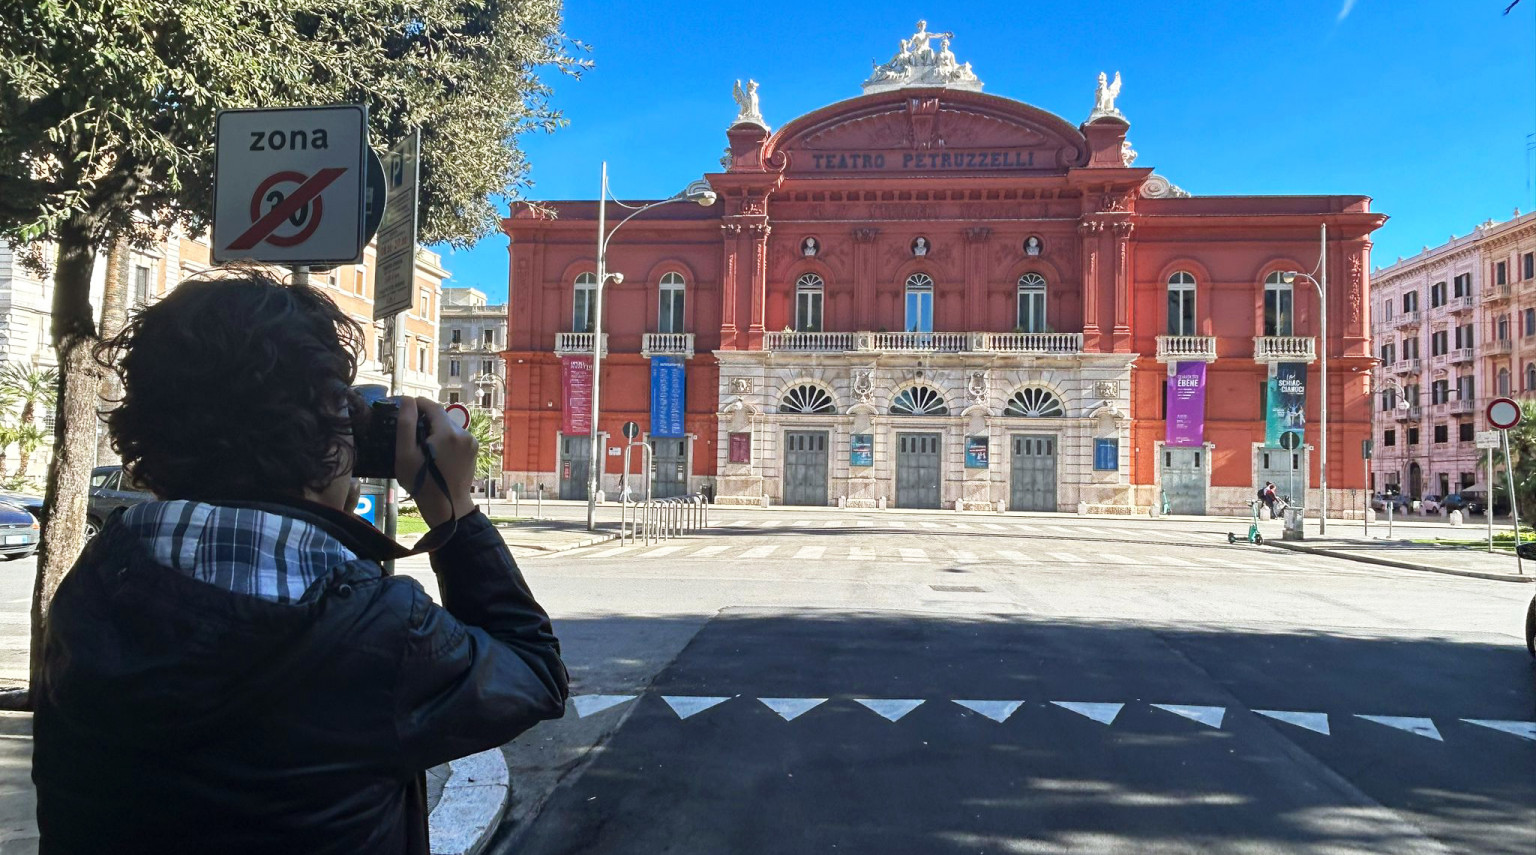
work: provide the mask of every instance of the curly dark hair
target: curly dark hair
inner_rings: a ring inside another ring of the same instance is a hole
[[[349,389],[356,372],[363,329],[320,291],[307,285],[285,284],[259,268],[223,269],[185,281],[164,298],[134,316],[120,335],[101,344],[96,358],[121,377],[123,398],[105,419],[128,473],[162,499],[237,499],[276,495],[302,496],[306,488],[318,492],[352,464],[342,437],[352,431],[351,410],[358,404]]]

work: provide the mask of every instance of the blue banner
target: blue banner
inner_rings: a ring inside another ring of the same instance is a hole
[[[657,438],[682,438],[685,434],[685,363],[681,357],[664,356],[651,358],[651,413],[650,436]]]

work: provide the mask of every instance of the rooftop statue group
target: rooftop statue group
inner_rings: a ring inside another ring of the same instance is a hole
[[[932,33],[926,30],[926,21],[919,20],[912,38],[901,40],[899,51],[884,65],[872,61],[873,73],[862,85],[866,93],[917,85],[945,86],[979,91],[983,85],[972,70],[970,63],[958,63],[949,45],[954,33]],[[939,49],[935,50],[930,43],[934,39],[940,39]]]

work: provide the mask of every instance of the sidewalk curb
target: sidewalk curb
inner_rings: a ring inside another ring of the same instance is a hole
[[[509,771],[501,748],[494,748],[449,762],[450,777],[436,806],[429,815],[430,852],[434,855],[477,855],[485,848],[508,806],[510,793]]]
[[[590,537],[553,546],[539,544],[515,542],[507,540],[506,529],[501,529],[504,540],[510,548],[529,549],[549,553],[557,553],[582,548],[616,540],[620,537],[617,532],[596,534]]]
[[[1334,558],[1401,569],[1473,578],[1520,583],[1530,583],[1536,580],[1531,575],[1522,576],[1436,567],[1430,565],[1373,557],[1350,552],[1311,546],[1300,543],[1266,539],[1265,543],[1282,549]]]

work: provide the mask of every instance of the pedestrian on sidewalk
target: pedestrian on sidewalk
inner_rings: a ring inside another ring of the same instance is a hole
[[[1258,494],[1259,498],[1266,506],[1269,510],[1272,519],[1278,515],[1277,509],[1278,497],[1276,485],[1271,481],[1266,481],[1265,485],[1260,489]]]
[[[369,412],[352,389],[363,331],[316,288],[283,284],[255,271],[187,282],[136,316],[101,355],[117,359],[124,397],[106,420],[128,472],[158,498],[110,519],[60,585],[44,632],[40,681],[34,688],[35,768],[42,855],[121,853],[427,855],[425,769],[503,744],[538,722],[562,716],[569,679],[551,626],[499,535],[471,499],[476,443],[430,399],[401,399],[393,451],[395,470],[428,521],[442,608],[412,578],[386,575],[380,561],[410,554],[350,512],[356,503],[354,429],[364,429]],[[419,419],[431,426],[425,442],[416,442]]]

